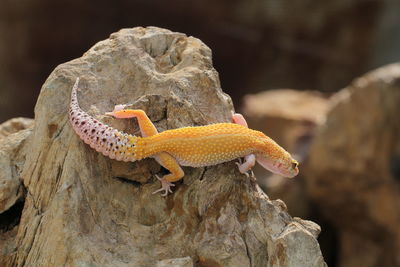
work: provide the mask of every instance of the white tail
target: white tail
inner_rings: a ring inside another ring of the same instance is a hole
[[[134,147],[139,137],[133,136],[122,132],[107,125],[92,117],[80,108],[77,99],[77,90],[79,83],[79,79],[78,77],[72,89],[69,113],[69,119],[74,130],[81,139],[91,147],[104,155],[116,160],[125,161],[136,161],[135,156],[133,152],[128,153],[128,151],[133,151],[133,149],[127,149]]]

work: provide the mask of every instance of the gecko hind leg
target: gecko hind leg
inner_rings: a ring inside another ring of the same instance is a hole
[[[107,112],[104,114],[120,119],[132,118],[136,118],[138,121],[142,137],[145,137],[154,135],[158,133],[158,132],[154,125],[143,110],[139,109],[125,109],[126,105],[116,105],[113,111],[111,112]]]
[[[155,159],[158,163],[169,171],[170,171],[170,174],[165,175],[161,178],[160,178],[156,175],[157,179],[161,182],[161,188],[153,192],[153,194],[164,191],[164,193],[160,195],[164,196],[168,196],[168,193],[172,193],[171,187],[176,185],[171,182],[174,182],[180,180],[184,175],[184,173],[182,169],[178,163],[175,158],[174,158],[169,154],[165,152],[161,152],[154,156]]]
[[[164,152],[162,152],[152,156],[158,163],[169,171],[170,171],[170,174],[165,175],[161,178],[156,175],[157,179],[161,182],[161,188],[153,192],[153,194],[164,191],[161,196],[165,196],[169,194],[167,193],[172,193],[171,187],[175,186],[172,182],[180,180],[184,175],[184,173],[176,159],[169,154]],[[143,110],[137,109],[125,109],[126,105],[115,105],[113,112],[107,112],[106,115],[110,115],[116,118],[136,118],[138,121],[141,133],[143,137],[151,136],[157,134],[158,132],[154,125]]]

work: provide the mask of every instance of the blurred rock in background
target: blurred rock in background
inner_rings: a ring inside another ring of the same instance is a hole
[[[324,219],[310,199],[306,191],[306,182],[303,172],[304,163],[309,152],[310,146],[313,140],[317,127],[324,124],[326,119],[326,115],[331,105],[329,95],[316,91],[299,91],[288,89],[277,89],[244,96],[242,109],[250,128],[259,130],[265,133],[291,153],[300,163],[300,172],[298,176],[293,179],[288,179],[268,172],[257,164],[254,169],[258,182],[271,199],[281,199],[287,204],[290,215],[304,218],[308,218],[318,222],[322,226],[322,230],[319,240],[326,261],[330,266],[334,266],[337,250],[336,233],[327,220]]]
[[[400,2],[396,0],[377,0],[361,1],[357,0],[321,1],[314,0],[278,1],[272,0],[240,1],[138,1],[121,1],[113,2],[101,0],[96,2],[35,0],[19,2],[5,0],[0,5],[0,122],[16,116],[33,116],[32,111],[41,86],[51,71],[59,64],[80,56],[97,41],[105,39],[111,33],[125,27],[154,25],[198,37],[212,49],[215,68],[219,71],[223,89],[233,97],[234,102],[238,104],[244,94],[257,92],[272,88],[314,89],[331,92],[336,91],[348,84],[353,78],[373,68],[400,59],[400,11]]]
[[[329,97],[317,91],[299,91],[287,89],[278,89],[245,96],[243,102],[243,113],[247,120],[250,128],[256,129],[265,133],[287,150],[300,162],[300,169],[307,154],[317,126],[324,123],[326,114],[329,106]],[[255,165],[254,171],[261,187],[266,190],[271,198],[281,198],[287,203],[292,215],[304,218],[309,216],[309,207],[307,197],[305,193],[304,183],[304,179],[287,179],[277,175],[272,175],[259,165]],[[299,177],[303,176],[301,171]]]
[[[322,226],[322,232],[319,240],[328,265],[347,267],[400,266],[400,260],[398,253],[400,246],[400,122],[400,64],[393,64],[371,72],[359,78],[329,99],[319,98],[317,93],[305,92],[301,93],[287,90],[276,90],[246,97],[243,109],[248,116],[249,126],[262,130],[285,146],[302,160],[300,176],[293,179],[284,179],[274,176],[267,178],[261,176],[259,182],[272,198],[280,198],[285,201],[291,214],[314,220]],[[265,107],[259,108],[259,103],[264,103]]]
[[[334,224],[339,233],[341,266],[347,267],[360,266],[400,266],[400,174],[399,170],[400,162],[400,63],[381,68],[355,80],[351,85],[341,91],[332,99],[334,106],[328,114],[326,122],[316,133],[304,171],[308,193],[325,217]]]

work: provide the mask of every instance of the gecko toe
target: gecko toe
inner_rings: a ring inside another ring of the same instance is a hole
[[[253,171],[254,170],[249,170],[250,176],[250,177],[253,181],[257,181],[257,179]]]
[[[115,105],[113,112],[119,111],[125,109],[125,107],[128,105],[124,104],[118,104],[120,105]]]
[[[153,194],[164,191],[165,192],[160,195],[163,196],[167,196],[169,192],[170,193],[173,193],[171,187],[175,186],[176,185],[172,183],[163,178],[161,178],[157,175],[155,175],[157,179],[161,182],[161,188],[157,190],[152,193]]]
[[[155,194],[165,189],[161,188],[153,192],[151,193],[154,194]]]

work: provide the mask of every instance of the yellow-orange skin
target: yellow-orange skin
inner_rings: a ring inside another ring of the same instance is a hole
[[[249,129],[245,120],[240,114],[235,114],[232,118],[235,123],[221,123],[195,127],[187,127],[170,130],[159,133],[151,121],[143,110],[124,109],[124,105],[117,105],[112,112],[106,113],[117,118],[137,118],[142,136],[138,137],[121,132],[104,124],[90,116],[79,107],[77,96],[77,90],[79,82],[78,77],[71,91],[71,99],[69,117],[72,127],[82,140],[96,150],[113,159],[125,161],[134,161],[149,157],[153,157],[164,167],[171,172],[159,179],[162,185],[161,189],[154,192],[165,191],[164,196],[171,192],[172,183],[184,177],[184,173],[180,166],[187,166],[198,167],[214,165],[238,158],[245,157],[245,162],[239,165],[240,172],[248,175],[247,171],[253,167],[256,159],[264,168],[287,177],[295,177],[298,173],[297,162],[281,147],[261,132]]]
[[[137,140],[135,148],[135,158],[140,159],[150,157],[161,152],[166,152],[174,157],[180,165],[185,166],[198,167],[214,165],[223,162],[229,161],[259,151],[257,150],[267,149],[269,154],[275,154],[279,158],[280,151],[272,143],[273,141],[260,132],[252,130],[240,125],[231,123],[219,123],[205,126],[193,127],[187,127],[170,130],[165,131],[155,135]],[[266,146],[264,142],[271,141],[271,146]]]
[[[221,123],[195,127],[186,127],[169,130],[159,133],[143,110],[122,109],[108,114],[118,118],[128,118],[137,117],[143,137],[137,137],[132,139],[132,143],[127,143],[127,148],[133,148],[132,160],[140,160],[149,157],[155,158],[160,164],[171,172],[162,178],[169,182],[174,182],[182,178],[184,174],[180,166],[200,167],[214,165],[225,162],[251,154],[255,154],[257,157],[267,159],[277,165],[282,169],[297,173],[297,162],[291,158],[290,154],[281,147],[270,138],[263,133],[235,123]],[[126,150],[123,146],[121,149]]]

